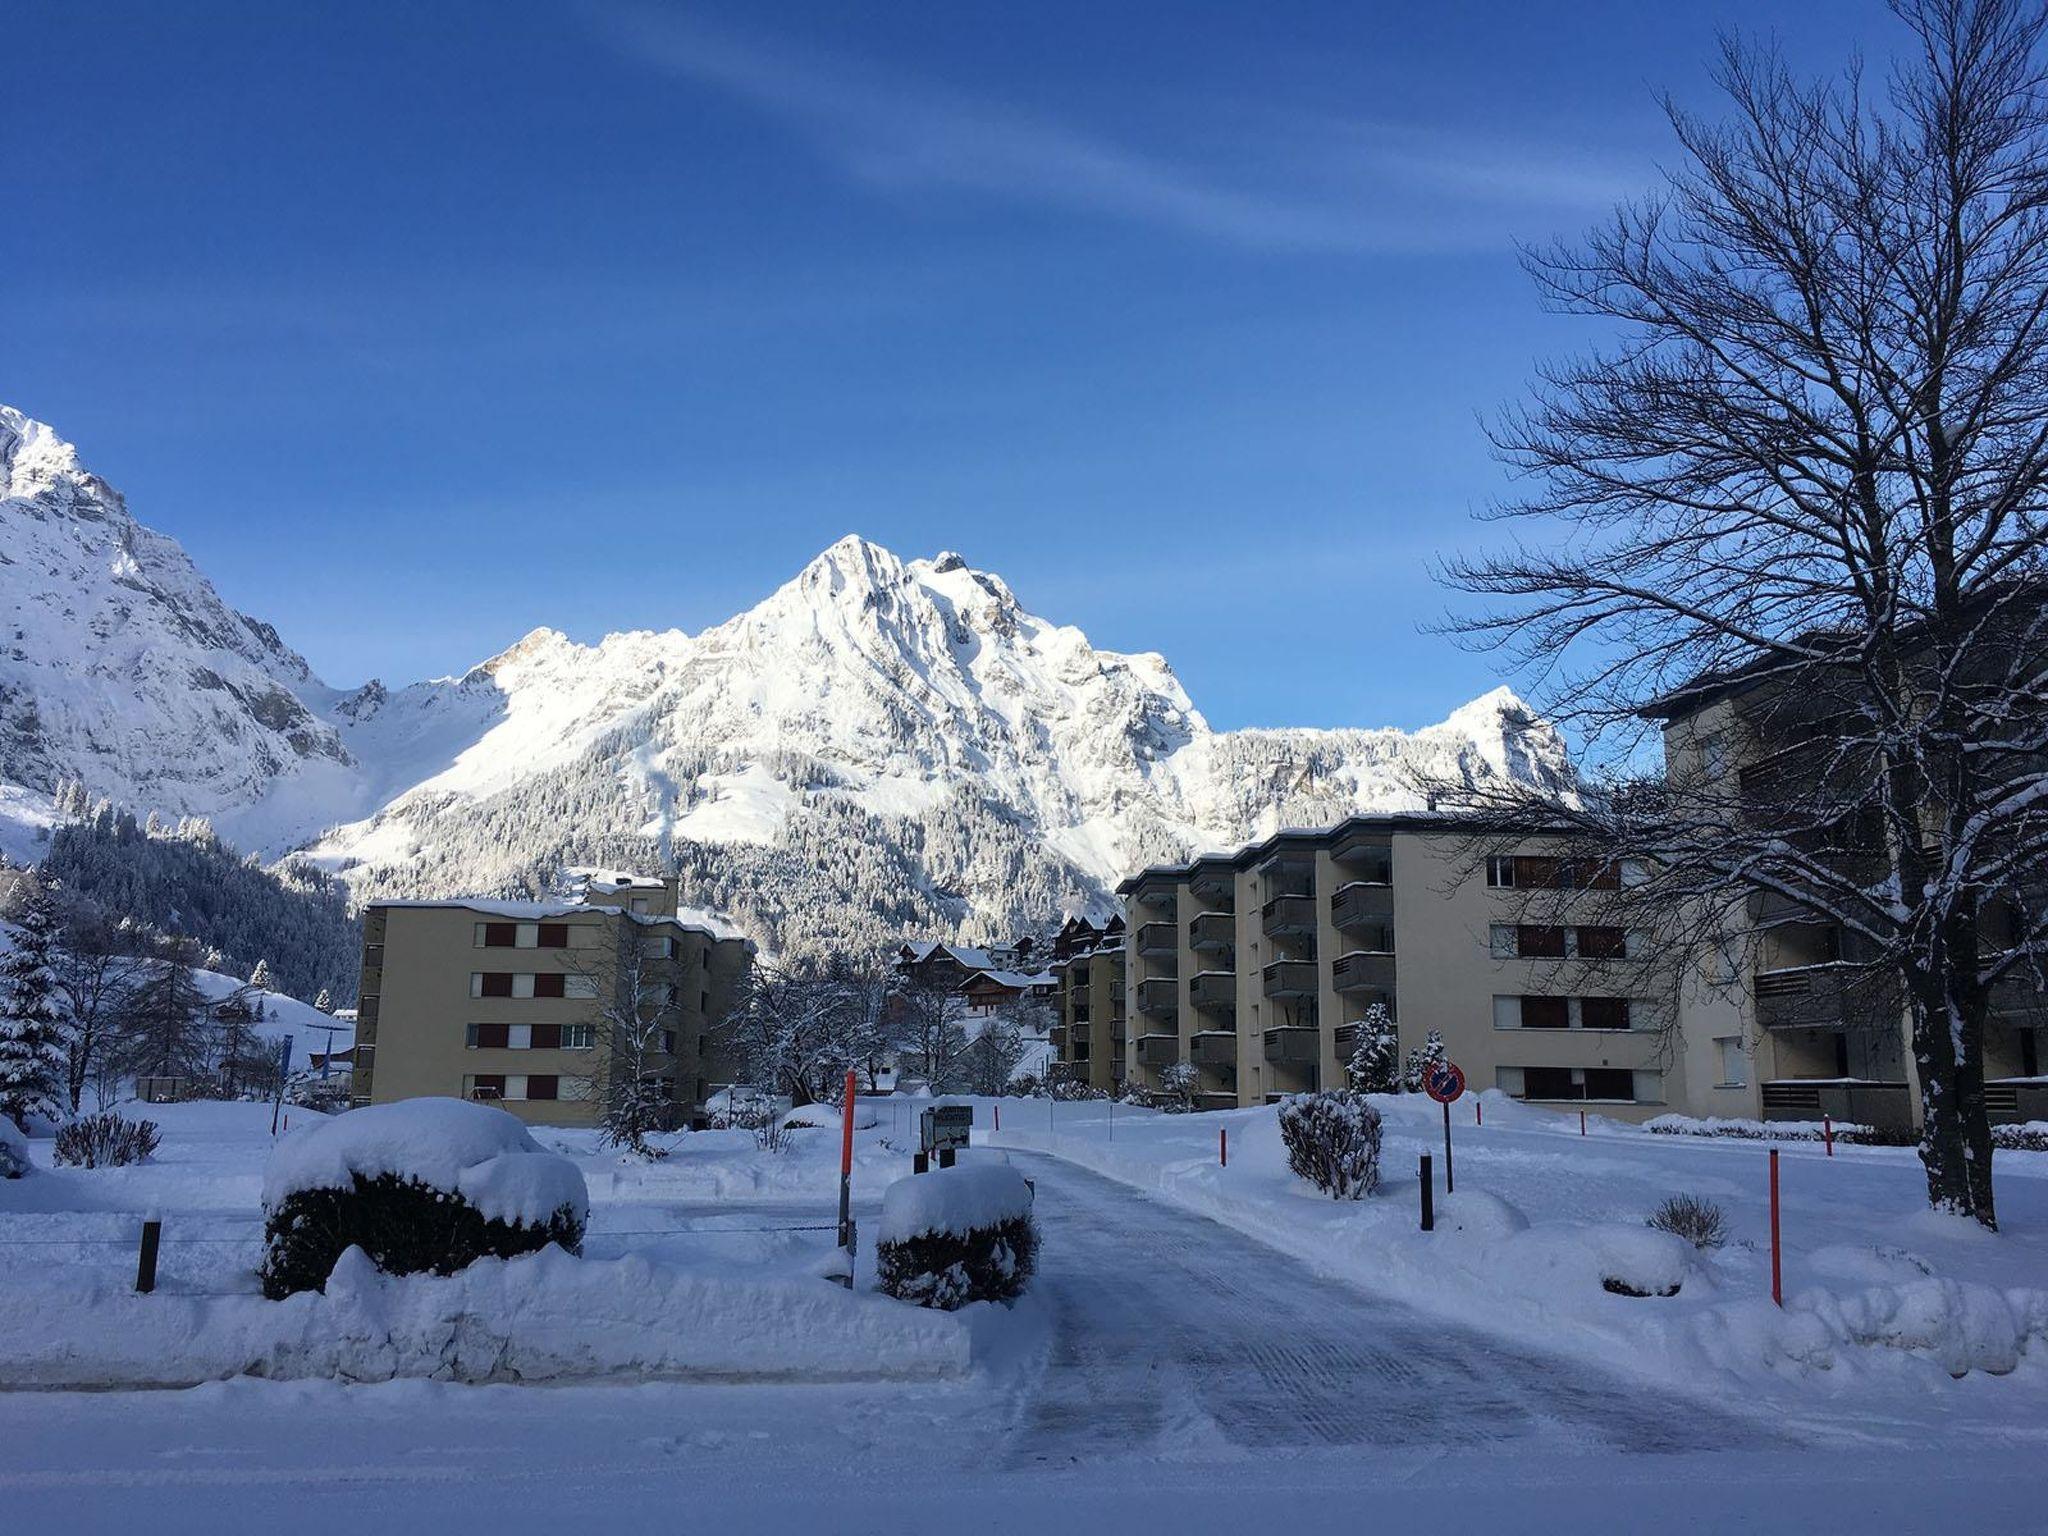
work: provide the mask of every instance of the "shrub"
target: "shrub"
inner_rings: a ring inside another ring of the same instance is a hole
[[[55,1141],[55,1161],[61,1165],[94,1168],[132,1165],[149,1159],[160,1144],[159,1126],[148,1120],[131,1120],[109,1112],[78,1119],[59,1129]]]
[[[459,1194],[391,1173],[368,1178],[355,1174],[350,1188],[314,1188],[288,1195],[269,1211],[266,1221],[266,1255],[259,1272],[265,1295],[275,1300],[299,1291],[323,1289],[340,1255],[352,1246],[362,1248],[380,1270],[394,1274],[425,1272],[449,1276],[483,1257],[511,1258],[557,1244],[573,1254],[579,1252],[585,1224],[573,1207],[565,1205],[540,1225],[487,1218]]]
[[[0,1179],[17,1179],[25,1176],[30,1170],[25,1140],[17,1128],[5,1116],[0,1116]]]
[[[1283,1101],[1278,1119],[1291,1171],[1336,1199],[1362,1200],[1378,1187],[1382,1128],[1380,1115],[1361,1093],[1344,1090],[1294,1095]]]
[[[895,1181],[885,1193],[877,1250],[878,1284],[887,1295],[928,1307],[951,1310],[976,1301],[1010,1301],[1023,1291],[1036,1266],[1039,1236],[1031,1215],[1031,1189],[1021,1176],[1004,1163],[971,1163]]]
[[[358,1109],[294,1132],[276,1146],[265,1169],[266,1256],[259,1272],[265,1294],[273,1298],[324,1287],[338,1257],[354,1245],[384,1272],[452,1274],[482,1257],[510,1258],[555,1244],[579,1252],[588,1208],[582,1173],[568,1159],[545,1151],[513,1116],[495,1107],[452,1099],[425,1098]]]
[[[1709,1199],[1692,1195],[1676,1195],[1665,1200],[1646,1221],[1648,1227],[1674,1235],[1692,1244],[1696,1249],[1707,1250],[1721,1247],[1726,1239],[1726,1222],[1722,1210]]]
[[[1991,1128],[1993,1146],[1999,1150],[2048,1152],[2048,1122],[2033,1121],[2024,1123],[1997,1125]]]

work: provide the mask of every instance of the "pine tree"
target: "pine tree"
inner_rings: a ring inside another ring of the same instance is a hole
[[[324,1014],[332,1014],[334,1010],[330,992],[323,986],[319,991],[313,1005],[316,1010]]]
[[[58,1112],[65,1077],[64,1016],[54,965],[59,921],[55,904],[46,890],[34,887],[19,908],[16,920],[19,930],[14,948],[0,965],[0,1112],[25,1132],[30,1115],[54,1117]]]
[[[166,954],[150,962],[129,997],[121,1021],[121,1062],[126,1075],[207,1078],[212,1071],[209,1002],[192,978],[190,943],[173,940]]]
[[[259,959],[248,979],[248,986],[262,990],[274,990],[274,982],[271,971],[266,960]]]
[[[1416,1093],[1425,1091],[1430,1072],[1435,1066],[1448,1062],[1448,1056],[1440,1031],[1431,1030],[1426,1033],[1424,1045],[1409,1052],[1403,1072],[1403,1088],[1405,1092]]]
[[[1397,1028],[1385,1004],[1375,1003],[1369,1006],[1357,1027],[1355,1048],[1346,1069],[1350,1087],[1358,1092],[1389,1093],[1400,1091],[1402,1077]]]

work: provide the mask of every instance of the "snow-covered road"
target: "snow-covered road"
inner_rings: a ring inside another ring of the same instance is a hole
[[[1055,1335],[1043,1379],[1024,1407],[1006,1449],[1011,1464],[1223,1445],[1252,1449],[1375,1446],[1477,1446],[1536,1437],[1660,1452],[1758,1447],[1767,1437],[1750,1422],[1700,1406],[1676,1412],[1670,1398],[1606,1373],[1513,1349],[1485,1334],[1428,1319],[1408,1307],[1317,1276],[1298,1261],[1201,1217],[1049,1156],[1012,1153],[1039,1188],[1038,1217],[1045,1236],[1040,1298],[1051,1310]]]

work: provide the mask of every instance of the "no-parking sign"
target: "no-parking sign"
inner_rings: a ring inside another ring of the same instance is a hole
[[[1466,1077],[1456,1064],[1446,1061],[1433,1065],[1428,1072],[1425,1082],[1426,1091],[1432,1099],[1447,1106],[1462,1096],[1466,1086]]]

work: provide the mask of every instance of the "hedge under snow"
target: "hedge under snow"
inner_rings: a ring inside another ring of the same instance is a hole
[[[518,1225],[543,1225],[566,1207],[579,1227],[587,1221],[588,1197],[582,1174],[571,1160],[544,1150],[513,1115],[491,1106],[452,1098],[422,1098],[360,1108],[290,1133],[274,1150],[266,1166],[262,1198],[265,1211],[275,1211],[290,1195],[315,1190],[345,1191],[388,1174],[462,1197],[486,1219]]]
[[[942,1234],[960,1236],[1031,1216],[1033,1192],[1021,1174],[1007,1164],[990,1162],[959,1165],[897,1180],[886,1189],[878,1237],[879,1242],[900,1242],[927,1235]]]

